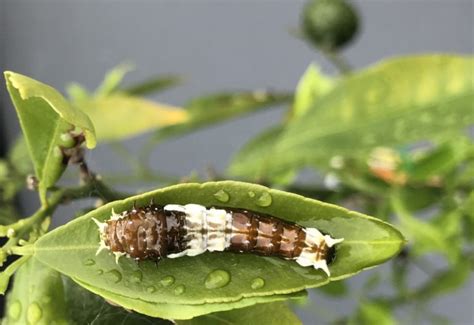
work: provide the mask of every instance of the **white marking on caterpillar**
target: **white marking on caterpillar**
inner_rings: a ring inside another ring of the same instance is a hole
[[[330,277],[330,272],[328,268],[327,263],[325,259],[321,259],[319,253],[314,251],[314,248],[323,245],[327,246],[329,248],[336,244],[341,242],[345,239],[342,238],[338,239],[333,238],[328,235],[323,235],[318,229],[314,228],[303,228],[306,234],[305,242],[308,247],[304,248],[301,253],[295,260],[298,264],[305,267],[308,266],[312,266],[316,269],[322,269]]]
[[[230,241],[232,234],[227,234],[225,230],[231,228],[232,222],[232,214],[227,212],[226,210],[213,208],[209,209],[201,205],[193,204],[185,205],[166,205],[163,210],[172,211],[178,211],[186,214],[185,224],[188,241],[188,248],[182,252],[168,255],[167,258],[175,258],[183,256],[195,256],[204,253],[206,250],[211,252],[216,251],[223,251],[230,246]]]

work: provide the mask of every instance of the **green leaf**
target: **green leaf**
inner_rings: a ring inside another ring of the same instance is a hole
[[[179,123],[182,123],[188,120],[188,112],[163,104],[157,103],[137,97],[130,96],[123,94],[114,94],[106,97],[98,97],[88,100],[81,101],[76,103],[83,111],[87,113],[95,125],[97,132],[97,137],[99,141],[105,141],[120,140],[141,134],[148,131]]]
[[[441,55],[419,55],[392,59],[354,74],[338,83],[331,92],[316,102],[312,108],[301,118],[291,121],[275,149],[274,155],[279,158],[274,160],[272,170],[283,170],[293,166],[300,167],[315,164],[326,167],[331,157],[338,155],[345,156],[353,156],[365,154],[372,148],[378,146],[386,146],[390,147],[407,144],[422,140],[444,140],[453,135],[459,134],[464,127],[474,124],[473,104],[474,100],[474,58],[468,57]]]
[[[271,164],[274,158],[273,153],[274,146],[284,130],[283,126],[279,125],[267,129],[255,137],[242,147],[234,156],[229,167],[229,174],[234,176],[257,180],[264,180],[273,179],[282,174],[288,174],[290,171],[284,171],[280,173],[268,173],[268,169],[267,166]]]
[[[2,324],[12,325],[35,324],[41,325],[54,324],[68,324],[67,318],[63,284],[60,274],[32,258],[16,272],[12,290],[8,295],[6,307],[6,316],[3,320]]]
[[[272,106],[290,102],[293,95],[286,93],[282,93],[262,91],[254,91],[252,92],[228,93],[221,93],[195,99],[185,106],[189,113],[189,120],[185,123],[163,128],[157,131],[155,138],[161,140],[170,137],[189,133],[203,127],[218,123],[250,113]]]
[[[40,183],[40,196],[44,203],[47,189],[55,184],[64,170],[63,155],[60,148],[65,146],[62,136],[77,127],[83,130],[85,134],[87,147],[93,148],[96,143],[93,124],[84,113],[73,108],[54,88],[25,76],[12,72],[6,71],[5,75],[8,90],[16,109],[27,145],[35,167],[35,171]]]
[[[435,149],[416,161],[409,171],[410,178],[417,180],[426,180],[434,176],[441,176],[451,171],[455,168],[465,159],[467,154],[473,147],[469,139],[460,138],[456,141],[450,142],[436,148]]]
[[[282,301],[290,299],[303,299],[306,295],[306,291],[302,291],[289,294],[244,298],[234,302],[218,303],[192,304],[194,305],[150,302],[142,299],[131,298],[116,294],[104,289],[100,289],[75,279],[77,283],[88,290],[101,296],[108,301],[121,306],[127,309],[136,311],[149,316],[176,320],[189,319],[203,315],[216,312],[248,307],[258,304]]]
[[[356,315],[355,320],[351,320],[348,324],[368,324],[389,325],[393,325],[398,324],[392,316],[390,309],[382,304],[374,302],[363,302],[359,307],[359,309]]]
[[[413,242],[413,253],[418,256],[431,252],[438,252],[444,255],[450,262],[455,262],[460,251],[459,245],[460,245],[459,237],[461,221],[461,215],[457,210],[450,213],[442,214],[440,218],[431,222],[422,220],[412,215],[409,211],[397,192],[392,195],[391,201],[393,209],[397,215],[402,229],[406,233],[409,240]]]
[[[86,324],[115,325],[117,324],[126,325],[157,324],[168,325],[173,324],[168,321],[147,316],[142,314],[134,313],[119,306],[115,306],[107,302],[101,297],[83,288],[67,277],[63,277],[66,301],[66,308],[70,323],[79,325]]]
[[[181,321],[176,322],[179,325],[219,325],[223,324],[234,325],[240,324],[253,325],[274,324],[283,325],[295,325],[302,324],[298,318],[285,303],[270,303],[268,304],[258,305],[241,309],[210,314],[189,320]]]
[[[9,281],[11,277],[17,270],[19,268],[27,261],[29,257],[27,256],[22,256],[22,257],[13,262],[0,273],[0,293],[1,295],[5,294],[6,290],[7,290]],[[0,251],[0,266],[2,266],[5,261],[7,256],[6,252],[2,249]]]
[[[147,80],[132,86],[123,88],[120,91],[125,93],[129,95],[137,96],[141,96],[149,94],[163,91],[169,88],[174,87],[182,83],[182,79],[180,77],[173,75],[169,75],[165,76],[161,76]]]
[[[15,141],[12,147],[8,153],[8,159],[13,167],[21,174],[26,176],[34,171],[34,167],[31,158],[29,154],[27,145],[25,139],[25,137],[19,136]]]
[[[228,181],[199,184],[183,184],[161,189],[105,205],[41,237],[35,244],[34,256],[44,263],[73,278],[96,288],[132,299],[137,298],[148,302],[176,304],[195,304],[233,302],[243,298],[265,296],[276,294],[286,294],[325,284],[329,281],[346,278],[362,270],[384,262],[399,252],[404,243],[403,237],[395,228],[379,220],[335,206],[288,193],[252,184]],[[331,279],[327,278],[323,271],[301,266],[294,262],[272,257],[263,257],[251,254],[208,253],[197,256],[162,260],[157,267],[152,261],[145,261],[138,265],[130,259],[122,258],[117,265],[113,256],[104,251],[95,257],[99,242],[99,233],[92,217],[101,220],[109,219],[113,208],[117,213],[132,208],[135,201],[138,206],[147,205],[153,199],[156,204],[176,204],[195,203],[207,206],[226,206],[232,208],[239,208],[267,214],[298,223],[306,227],[315,227],[337,238],[346,238],[338,247],[336,260],[330,265]],[[229,273],[231,280],[226,286],[216,289],[205,289],[204,282],[209,273],[215,270],[223,270]],[[256,290],[250,285],[257,278],[262,278],[266,285]],[[161,286],[160,281],[169,276],[173,276],[175,280],[171,286]],[[186,290],[177,296],[174,289],[182,284]],[[230,198],[225,202],[219,201],[223,190]],[[137,275],[141,275],[141,280],[129,284]],[[156,292],[149,292],[149,286],[156,286]]]
[[[124,63],[115,67],[106,73],[104,79],[97,89],[96,88],[95,95],[98,97],[105,97],[115,93],[123,79],[126,74],[134,69],[133,65],[128,63]]]
[[[314,64],[310,64],[298,83],[295,93],[295,98],[292,110],[293,114],[293,117],[298,118],[305,114],[312,106],[319,99],[333,88],[333,80],[321,73],[319,66]]]

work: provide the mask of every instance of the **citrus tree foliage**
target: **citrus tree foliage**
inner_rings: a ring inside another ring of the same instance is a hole
[[[5,72],[6,85],[22,127],[22,133],[6,157],[0,160],[0,233],[6,240],[0,251],[0,263],[5,264],[0,275],[0,291],[5,294],[14,273],[15,277],[7,297],[5,324],[80,324],[96,322],[102,324],[167,324],[296,324],[300,322],[290,307],[304,308],[308,291],[335,298],[350,297],[361,302],[353,314],[337,311],[333,321],[344,323],[396,323],[393,311],[416,302],[428,320],[442,319],[427,306],[435,298],[461,287],[469,278],[472,271],[474,231],[474,146],[466,131],[473,125],[474,61],[471,57],[435,54],[393,58],[341,77],[326,77],[315,63],[311,64],[292,93],[260,90],[215,93],[192,99],[181,108],[145,99],[144,95],[178,85],[180,81],[176,76],[157,77],[129,87],[122,86],[122,79],[132,67],[124,64],[109,72],[94,92],[76,84],[68,85],[68,100],[51,86],[14,72]],[[118,261],[105,251],[97,255],[99,233],[93,218],[103,221],[136,205],[143,206],[153,202],[157,204],[197,204],[250,210],[320,230],[344,241],[338,247],[329,278],[320,270],[302,267],[292,261],[248,254],[208,253],[197,256],[137,263],[125,257]],[[120,143],[124,139],[150,132],[142,152],[149,153],[163,141],[215,124],[287,103],[283,121],[264,130],[236,153],[226,173],[212,172],[208,178],[168,176],[149,166],[146,154],[133,158]],[[112,175],[96,175],[87,164],[84,152],[94,149],[97,142],[111,146],[132,168],[134,181],[153,183],[154,189],[141,193],[124,193],[113,187]],[[58,207],[71,201],[92,197],[99,199],[97,205],[76,213],[78,218],[49,232],[49,225]],[[31,189],[39,191],[40,207],[30,216],[22,218],[13,203],[17,194],[24,186],[26,178]],[[427,254],[435,254],[446,261],[446,268],[432,271],[423,283],[411,284],[407,276],[413,265],[423,264]],[[351,33],[335,34],[325,41],[321,34],[306,30],[325,51],[332,51],[353,37]],[[372,269],[360,293],[354,294],[343,280],[386,262],[385,273]],[[64,171],[79,166],[80,186],[64,187],[58,182]],[[323,175],[323,181],[298,182],[298,175],[309,168]],[[378,296],[381,283],[394,286],[390,295]],[[327,318],[322,310],[316,317]],[[320,42],[336,42],[329,47]]]

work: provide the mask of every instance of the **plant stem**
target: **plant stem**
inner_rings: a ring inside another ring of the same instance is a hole
[[[349,64],[339,53],[334,50],[325,48],[320,48],[321,51],[326,58],[338,69],[341,74],[346,75],[351,73],[352,69]]]

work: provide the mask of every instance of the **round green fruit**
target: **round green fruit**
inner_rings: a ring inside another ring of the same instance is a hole
[[[307,39],[311,41],[315,46],[327,49],[337,49],[347,44],[353,39],[357,32],[359,23],[357,14],[353,6],[343,0],[311,0],[305,5],[302,16],[302,28]]]

